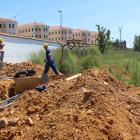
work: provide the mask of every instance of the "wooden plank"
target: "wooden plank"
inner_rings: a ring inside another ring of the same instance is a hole
[[[66,79],[67,81],[71,80],[75,78],[76,78],[81,75],[81,73],[67,78]]]
[[[39,85],[44,84],[43,78],[41,76],[40,78],[36,77],[27,77],[25,78],[15,78],[15,89],[17,93],[20,93],[26,91],[24,90],[29,90],[34,89]]]

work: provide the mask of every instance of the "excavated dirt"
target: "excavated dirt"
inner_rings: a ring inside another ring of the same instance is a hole
[[[114,77],[106,70],[93,69],[91,70],[83,71],[79,77],[69,81],[65,81],[65,76],[61,75],[56,77],[48,83],[48,87],[44,91],[40,92],[36,91],[37,90],[26,91],[12,104],[0,112],[0,118],[4,117],[9,121],[10,119],[19,118],[18,122],[13,126],[8,125],[4,128],[0,128],[0,140],[30,140],[46,140],[44,139],[53,140],[140,140],[140,88],[137,88],[132,85],[131,86],[124,84]]]
[[[32,69],[36,70],[36,74],[35,77],[37,77],[41,75],[42,75],[43,71],[44,71],[44,67],[37,64],[33,64],[32,62],[21,62],[23,63],[18,63],[14,64],[10,63],[3,63],[2,71],[0,71],[0,76],[13,77],[14,77],[14,75],[18,72],[24,70],[28,70],[26,69],[30,70]],[[0,102],[13,96],[17,94],[15,90],[15,83],[13,79],[10,80],[12,81],[4,81],[3,79],[1,80],[0,81]],[[50,80],[58,79],[60,77],[68,77],[66,76],[61,73],[59,77],[53,74],[55,73],[53,72],[51,68],[48,73],[48,74],[50,78]]]

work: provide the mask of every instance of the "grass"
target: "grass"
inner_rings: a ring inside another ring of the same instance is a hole
[[[65,48],[64,50],[63,61],[61,65],[61,69],[60,70],[60,66],[62,50],[61,48],[56,48],[58,49],[51,50],[54,61],[56,66],[59,70],[60,71],[65,74],[77,74],[85,70],[91,69],[94,68],[104,69],[108,69],[111,74],[115,77],[121,81],[130,85],[132,84],[138,87],[140,87],[140,54],[139,52],[135,52],[131,50],[130,51],[118,50],[113,50],[103,55],[99,52],[98,48],[94,47],[93,48],[91,51],[78,51],[70,50]],[[43,62],[45,58],[45,52],[44,50],[40,50],[38,53],[34,53],[34,52],[30,54],[30,58],[28,60],[36,64],[45,65],[45,62]]]

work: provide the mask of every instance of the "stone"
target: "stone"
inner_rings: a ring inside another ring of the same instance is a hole
[[[19,118],[12,118],[14,119],[10,119],[8,122],[8,125],[11,126],[12,126],[16,125],[19,120]]]
[[[7,118],[4,117],[0,119],[0,128],[2,128],[6,127],[8,123]]]
[[[32,126],[34,124],[32,119],[31,118],[27,118],[26,120],[26,124],[29,124],[27,125]]]

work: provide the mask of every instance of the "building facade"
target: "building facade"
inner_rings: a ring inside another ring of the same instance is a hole
[[[16,34],[17,24],[17,22],[13,20],[9,19],[0,18],[0,32],[11,34]]]
[[[61,42],[61,26],[58,26],[54,27],[50,27],[49,30],[49,40],[53,41],[57,41]],[[72,33],[73,29],[66,27],[62,27],[62,42],[65,43],[68,41],[66,40],[71,40],[73,38]]]
[[[98,32],[92,31],[91,34],[91,44],[97,44],[99,42],[96,40],[98,36]]]
[[[82,40],[81,43],[84,44],[91,44],[91,32],[86,30],[76,29],[74,29],[73,32],[73,39],[78,40]]]
[[[17,34],[23,36],[36,38],[41,39],[49,40],[49,26],[41,23],[42,24],[36,23],[29,23],[31,24],[26,24],[18,26],[17,29]]]

